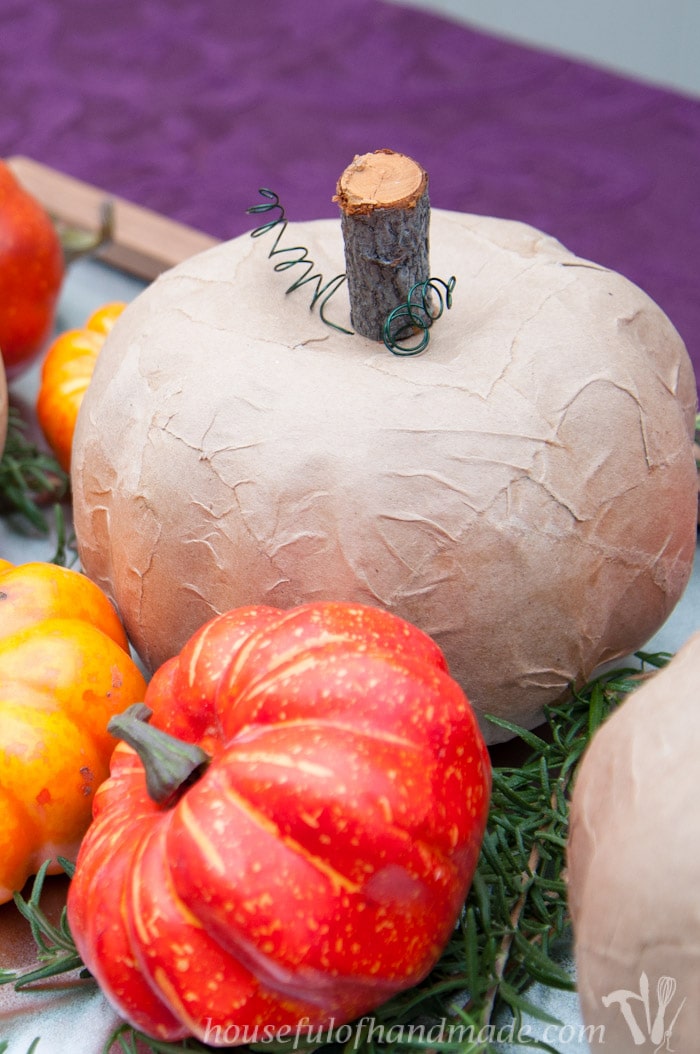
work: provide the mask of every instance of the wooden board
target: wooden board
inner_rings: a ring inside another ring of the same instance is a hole
[[[68,225],[90,231],[99,231],[102,205],[108,200],[112,201],[114,212],[114,236],[112,241],[97,252],[96,257],[124,271],[150,281],[163,271],[185,259],[216,244],[217,239],[113,195],[26,157],[15,156],[5,160],[19,181],[44,207],[56,219]]]

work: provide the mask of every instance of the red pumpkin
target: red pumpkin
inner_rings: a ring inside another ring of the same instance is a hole
[[[83,843],[68,900],[69,923],[81,956],[121,1016],[153,1037],[170,1040],[192,1035],[216,1045],[252,1037],[255,1029],[301,1029],[345,1022],[420,981],[436,962],[452,930],[471,881],[485,825],[490,787],[489,759],[468,700],[447,671],[442,653],[430,638],[390,613],[355,605],[320,602],[283,612],[269,607],[240,609],[213,619],[153,676],[145,700],[154,713],[144,733],[162,730],[204,750],[189,766],[205,761],[184,786],[165,788],[159,805],[148,793],[144,765],[132,747],[120,742],[113,757],[111,777],[97,791],[93,823]]]
[[[49,339],[54,322],[56,306],[63,282],[65,266],[60,239],[49,217],[39,202],[23,188],[7,165],[0,160],[0,350],[8,378],[13,378],[26,371]]]

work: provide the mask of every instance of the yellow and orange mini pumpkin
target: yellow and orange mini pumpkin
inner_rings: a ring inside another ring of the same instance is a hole
[[[35,562],[17,566],[0,560],[0,903],[7,901],[46,860],[50,859],[49,873],[61,871],[57,857],[74,858],[91,818],[93,793],[106,777],[115,740],[107,731],[108,720],[145,695],[145,681],[131,657],[123,628],[107,596],[81,573],[49,563]]]
[[[106,337],[126,305],[122,302],[116,301],[102,305],[90,316],[83,327],[62,332],[52,343],[43,362],[36,409],[38,420],[47,441],[61,466],[67,473],[70,469],[72,440],[77,416],[83,397],[92,377],[96,360]]]

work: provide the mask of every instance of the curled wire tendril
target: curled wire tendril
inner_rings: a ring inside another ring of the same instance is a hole
[[[257,238],[278,230],[268,255],[269,260],[281,254],[287,257],[274,263],[274,271],[283,272],[295,267],[302,267],[303,271],[288,287],[285,292],[290,293],[309,283],[315,283],[310,305],[310,311],[318,304],[320,318],[328,326],[342,333],[353,335],[352,331],[328,319],[325,314],[327,303],[347,280],[346,273],[337,275],[325,283],[322,274],[314,271],[315,263],[308,255],[308,247],[280,245],[289,222],[277,194],[268,188],[259,188],[259,195],[266,200],[247,209],[247,215],[277,214],[251,231],[251,237]],[[412,356],[421,353],[429,345],[431,325],[452,305],[452,295],[457,279],[453,276],[447,281],[432,277],[412,287],[405,302],[396,307],[386,318],[383,328],[383,341],[388,350],[399,356]]]
[[[328,302],[346,280],[346,274],[341,274],[324,283],[323,275],[314,272],[315,262],[308,257],[308,249],[303,246],[279,246],[286,231],[288,224],[284,208],[280,203],[278,194],[266,188],[259,188],[259,194],[267,200],[247,209],[248,214],[264,214],[275,210],[278,215],[251,231],[251,237],[257,238],[279,228],[273,244],[268,254],[268,258],[283,254],[295,254],[292,256],[274,263],[275,272],[283,272],[298,265],[304,268],[301,274],[285,291],[289,293],[308,283],[315,283],[310,306],[310,311],[319,303],[319,316],[325,324],[340,332],[353,335],[351,331],[325,317],[325,309]]]
[[[456,283],[456,277],[452,276],[447,282],[441,279],[432,277],[425,281],[417,283],[412,287],[405,302],[401,304],[388,315],[383,328],[383,337],[385,345],[393,354],[400,356],[412,356],[421,353],[428,345],[430,338],[430,329],[434,321],[441,317],[445,309],[450,309],[452,305],[452,296]],[[418,337],[418,343],[407,343],[414,340]]]

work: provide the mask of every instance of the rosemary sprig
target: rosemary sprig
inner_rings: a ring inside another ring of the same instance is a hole
[[[51,529],[46,507],[60,502],[68,492],[68,477],[52,455],[40,449],[27,435],[27,425],[16,407],[10,405],[8,415],[8,429],[4,450],[0,459],[0,513],[17,517],[19,529],[34,531],[46,536]]]
[[[56,548],[54,554],[51,558],[51,562],[66,567],[73,568],[78,562],[77,540],[72,527],[67,523],[63,505],[58,503],[54,507],[54,519],[56,539]]]
[[[46,860],[35,877],[29,899],[25,900],[19,892],[14,895],[14,902],[21,915],[27,920],[37,949],[38,966],[18,975],[15,971],[0,970],[0,984],[13,983],[17,991],[58,975],[79,970],[81,978],[89,977],[85,970],[68,927],[67,910],[63,907],[58,924],[51,923],[41,906],[41,898],[47,871],[50,861]],[[69,878],[74,874],[74,865],[61,857],[59,861]]]
[[[492,721],[517,736],[526,755],[522,761],[499,764],[500,748],[494,748],[493,792],[488,827],[475,877],[458,924],[437,966],[423,984],[394,998],[354,1024],[315,1033],[307,1040],[299,1036],[248,1043],[248,1051],[276,1054],[316,1051],[343,1054],[387,1054],[409,1050],[466,1054],[494,1054],[505,1027],[510,1045],[517,1045],[525,1018],[553,1019],[530,1001],[528,991],[536,981],[554,989],[573,990],[573,982],[558,960],[557,951],[571,939],[564,872],[570,794],[580,760],[593,735],[624,698],[671,658],[668,654],[637,653],[639,664],[604,673],[559,706],[547,709],[543,729],[531,733],[500,719]],[[16,897],[17,906],[29,923],[37,945],[40,966],[26,974],[2,973],[0,981],[22,988],[64,972],[76,971],[81,965],[63,913],[57,927],[47,920],[39,904],[46,868],[38,873],[29,901]],[[102,1054],[117,1044],[123,1054],[135,1054],[144,1049],[156,1054],[203,1054],[217,1049],[193,1039],[177,1043],[158,1042],[122,1023],[110,1037]],[[528,1050],[557,1051],[528,1032],[522,1043]]]

